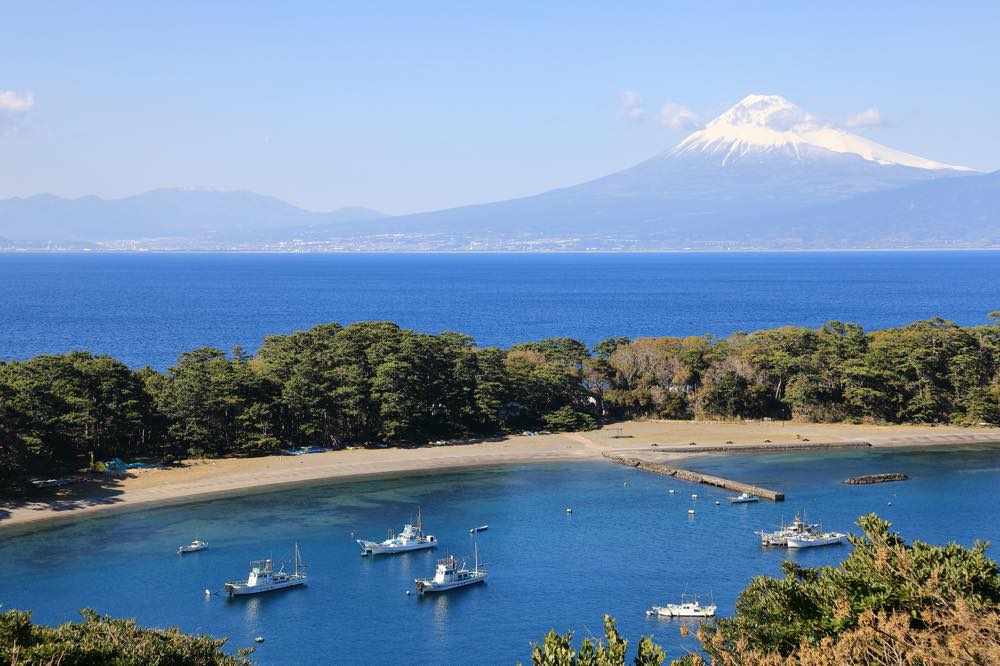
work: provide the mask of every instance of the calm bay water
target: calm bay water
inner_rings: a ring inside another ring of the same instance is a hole
[[[1000,252],[643,254],[0,254],[0,360],[80,349],[111,354],[133,366],[168,367],[180,352],[203,346],[256,348],[265,335],[288,332],[331,321],[388,320],[425,332],[458,331],[474,336],[479,344],[502,346],[554,336],[572,336],[592,344],[611,336],[716,334],[786,325],[818,326],[832,319],[861,323],[867,329],[901,325],[936,315],[964,324],[984,324],[986,312],[1000,308]]]
[[[141,623],[230,636],[232,646],[252,645],[255,635],[267,638],[254,657],[264,664],[389,663],[511,664],[529,657],[529,642],[539,640],[549,628],[599,633],[603,612],[615,615],[625,636],[653,633],[675,656],[679,647],[694,648],[693,639],[679,637],[677,622],[645,618],[648,605],[675,600],[685,591],[713,596],[723,614],[731,613],[737,593],[756,574],[778,575],[782,559],[790,556],[807,566],[838,563],[849,551],[849,545],[795,552],[761,548],[753,531],[788,519],[799,509],[831,529],[858,532],[852,521],[872,510],[892,520],[905,537],[937,543],[1000,539],[995,490],[1000,480],[1000,449],[985,446],[946,450],[896,450],[771,454],[695,459],[687,467],[785,490],[788,502],[729,506],[724,492],[605,463],[511,466],[444,474],[313,486],[86,519],[26,533],[4,533],[0,545],[0,602],[7,608],[30,608],[39,622],[54,623],[74,618],[82,606],[121,616],[135,616]],[[244,575],[249,558],[289,555],[296,540],[311,568],[308,587],[231,601],[202,593],[205,588],[219,589],[224,580]],[[435,555],[472,553],[470,527],[484,523],[491,528],[476,538],[491,575],[487,584],[425,599],[405,595],[414,577],[432,574]],[[419,504],[428,530],[441,538],[440,550],[379,559],[361,558],[350,534],[375,538],[406,520]],[[848,475],[899,470],[913,477],[908,482],[854,487],[840,483]],[[197,535],[211,542],[210,550],[182,557],[173,554],[177,546]]]

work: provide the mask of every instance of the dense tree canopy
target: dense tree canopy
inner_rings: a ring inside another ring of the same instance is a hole
[[[293,446],[380,442],[420,445],[431,441],[543,428],[565,430],[592,428],[603,419],[634,418],[780,419],[1000,423],[1000,317],[990,326],[962,327],[939,318],[866,334],[858,325],[831,322],[818,329],[788,327],[720,338],[702,337],[610,338],[589,349],[577,340],[558,338],[516,345],[508,350],[476,347],[472,339],[459,333],[420,334],[386,321],[320,325],[306,331],[267,337],[253,356],[236,347],[230,354],[208,347],[183,353],[166,372],[128,367],[109,357],[77,352],[0,363],[0,483],[12,488],[27,475],[79,467],[91,451],[99,458],[252,455]]]

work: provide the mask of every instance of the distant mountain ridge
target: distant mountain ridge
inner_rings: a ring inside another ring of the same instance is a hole
[[[351,208],[327,213],[308,212],[272,197],[243,192],[160,190],[112,201],[92,197],[70,200],[47,195],[0,201],[0,235],[17,244],[25,240],[94,243],[96,248],[213,249],[393,250],[566,249],[735,249],[977,247],[1000,246],[1000,177],[906,153],[817,121],[813,116],[778,95],[750,95],[673,147],[632,167],[588,182],[516,199],[393,217],[368,209]]]
[[[299,208],[274,197],[243,191],[221,191],[177,189],[159,189],[119,199],[106,199],[90,196],[72,199],[46,194],[0,201],[0,233],[9,239],[88,242],[131,239],[168,238],[191,238],[236,240],[280,238],[286,234],[308,234],[332,225],[381,219],[384,214],[369,208],[353,207],[318,213]]]

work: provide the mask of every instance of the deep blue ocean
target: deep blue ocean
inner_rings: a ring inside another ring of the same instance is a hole
[[[984,324],[986,312],[1000,308],[1000,252],[856,252],[852,253],[584,254],[0,254],[0,360],[80,349],[111,354],[131,365],[167,368],[180,352],[203,346],[256,348],[265,335],[296,331],[319,323],[382,319],[424,332],[452,330],[472,335],[480,345],[506,345],[554,336],[573,336],[591,344],[612,336],[727,334],[784,325],[818,326],[832,319],[861,323],[866,329],[903,325],[936,315],[964,324]]]
[[[266,638],[254,657],[262,664],[512,664],[530,659],[530,642],[539,641],[550,628],[577,630],[577,637],[600,633],[603,613],[613,614],[633,647],[639,634],[653,634],[674,657],[680,650],[697,648],[693,637],[681,638],[678,622],[644,617],[648,606],[676,601],[686,592],[718,603],[720,615],[732,614],[736,594],[755,575],[779,575],[782,560],[789,556],[808,566],[839,563],[850,551],[847,545],[793,552],[762,548],[754,531],[780,523],[802,510],[829,529],[857,532],[855,517],[873,511],[889,519],[904,536],[936,543],[1000,539],[996,495],[1000,477],[1000,449],[982,446],[945,450],[861,450],[697,458],[684,466],[783,490],[788,501],[729,506],[726,492],[607,463],[576,463],[497,467],[463,472],[325,484],[90,518],[24,533],[5,531],[0,539],[0,601],[4,608],[31,608],[37,621],[51,624],[76,618],[80,607],[137,619],[141,623],[230,637],[230,647],[251,646],[256,635]],[[309,586],[233,600],[203,592],[219,589],[225,580],[245,576],[250,558],[290,556],[296,541],[310,567]],[[486,584],[433,597],[405,596],[415,577],[431,575],[435,556],[472,554],[473,540],[467,529],[485,523],[491,527],[476,538],[491,577]],[[382,537],[390,526],[398,529],[420,506],[426,528],[441,540],[439,551],[363,559],[351,536]],[[909,482],[847,487],[841,481],[852,474],[905,471]],[[207,551],[180,557],[174,551],[196,535],[211,543]]]

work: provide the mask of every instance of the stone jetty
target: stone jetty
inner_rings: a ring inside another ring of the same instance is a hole
[[[740,482],[668,466],[635,458],[627,457],[604,453],[604,457],[615,463],[666,476],[674,477],[688,481],[724,488],[740,493],[745,492],[758,497],[775,501],[784,501],[784,493]]]

